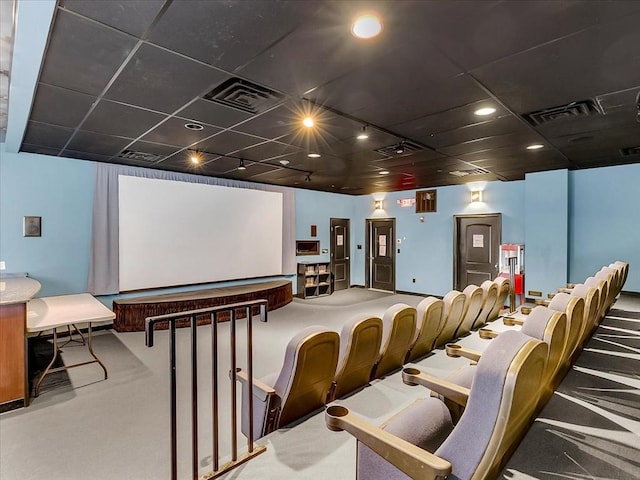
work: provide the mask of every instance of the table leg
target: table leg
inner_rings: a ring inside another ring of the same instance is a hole
[[[58,355],[57,331],[55,327],[53,330],[53,340],[54,354],[52,360],[39,376],[36,382],[34,393],[34,396],[37,397],[39,396],[40,386],[45,377],[49,372],[54,363]]]
[[[105,366],[93,351],[92,336],[92,324],[90,321],[88,324],[88,349],[90,353],[98,364],[101,366],[104,372],[104,377],[105,381],[108,377],[108,373],[107,370]]]

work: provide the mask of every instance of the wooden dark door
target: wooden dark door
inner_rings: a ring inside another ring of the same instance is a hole
[[[501,214],[488,214],[484,215],[468,215],[454,216],[454,288],[461,291],[469,284],[479,285],[486,280],[491,280],[498,276],[499,258],[499,246],[501,242]]]
[[[394,235],[395,219],[371,219],[367,221],[367,241],[366,248],[368,253],[367,272],[367,286],[370,288],[388,291],[395,291],[395,242]]]
[[[330,245],[330,251],[331,271],[333,276],[334,286],[334,290],[340,290],[350,288],[350,248],[349,219],[343,219],[331,218],[330,223],[331,238]]]

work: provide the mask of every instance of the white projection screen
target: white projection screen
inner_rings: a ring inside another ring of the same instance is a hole
[[[279,275],[282,271],[282,242],[283,200],[282,193],[121,175],[119,179],[119,290],[124,291]]]

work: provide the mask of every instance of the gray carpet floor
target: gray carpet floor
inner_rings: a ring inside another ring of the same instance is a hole
[[[34,399],[28,408],[0,415],[0,480],[31,480],[46,478],[53,480],[72,480],[90,477],[97,480],[127,479],[136,480],[170,478],[168,356],[168,331],[159,331],[153,348],[144,347],[144,333],[119,333],[109,330],[96,333],[94,348],[109,370],[109,378],[103,381],[101,368],[95,364],[69,370],[70,388],[51,389]],[[261,441],[267,446],[267,452],[226,475],[224,479],[316,479],[327,477],[346,480],[355,478],[355,440],[345,432],[331,432],[325,428],[323,412],[319,412],[298,423],[273,433]],[[294,300],[291,304],[270,313],[268,323],[254,322],[254,373],[258,377],[280,369],[287,341],[298,331],[309,325],[323,325],[338,331],[346,320],[359,313],[382,314],[390,305],[401,302],[416,306],[422,297],[352,289],[314,300]],[[398,373],[376,381],[360,392],[337,402],[378,424],[428,393],[423,388],[404,385]],[[180,328],[178,336],[179,479],[190,479],[190,385],[188,360],[189,330]],[[211,412],[204,401],[209,398],[210,358],[209,337],[210,325],[198,328],[200,355],[200,475],[211,471]],[[452,359],[439,351],[416,364],[431,374],[444,375],[468,362],[464,358]],[[505,472],[506,478],[540,478],[539,469],[522,467],[519,458],[527,458],[529,447],[517,451]],[[635,411],[638,389],[638,385],[610,388],[608,395],[616,395],[616,389],[633,390],[614,409],[618,415],[627,417]],[[228,402],[221,405],[221,436],[219,445],[222,455],[229,456],[231,449],[228,434],[231,428]],[[67,364],[87,358],[85,347],[71,344],[64,349],[63,358]],[[634,430],[624,445],[625,451],[640,457],[638,430]],[[221,343],[219,375],[224,380],[229,369],[228,346]],[[628,306],[623,297],[615,306],[623,311],[640,311],[640,303],[633,298]],[[625,375],[637,383],[628,370],[636,359],[632,356],[621,363]],[[221,399],[225,403],[230,389],[228,382],[221,381]],[[612,473],[608,476],[577,476],[567,478],[629,478]],[[470,336],[461,341],[471,347],[478,340]],[[220,334],[224,339],[229,324],[221,324]],[[583,436],[585,432],[572,432],[564,437]],[[243,320],[239,326],[239,339],[244,333]],[[245,348],[239,341],[239,354],[244,356]],[[553,434],[569,445],[570,441]],[[633,353],[623,347],[624,355]]]

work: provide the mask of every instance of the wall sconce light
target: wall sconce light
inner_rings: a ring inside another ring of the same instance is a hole
[[[474,190],[476,191],[471,191],[471,203],[480,202],[484,201],[483,200],[483,191],[481,190]]]
[[[374,209],[377,210],[383,210],[383,201],[381,200],[375,200],[374,203]]]

